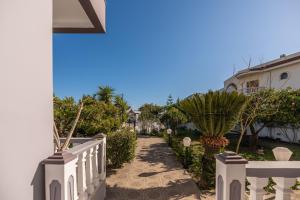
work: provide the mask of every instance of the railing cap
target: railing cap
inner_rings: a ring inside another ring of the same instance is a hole
[[[76,156],[68,152],[64,151],[62,151],[58,152],[54,153],[54,154],[43,161],[43,164],[50,164],[63,165],[75,159],[76,157]]]
[[[98,133],[100,134],[96,134],[96,135],[91,138],[93,139],[101,139],[106,137],[106,135],[102,133]]]
[[[241,156],[234,152],[230,151],[225,151],[225,152],[218,154],[215,156],[216,159],[224,163],[225,164],[247,164],[248,162],[248,160],[247,160]]]

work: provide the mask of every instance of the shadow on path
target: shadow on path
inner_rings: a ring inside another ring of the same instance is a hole
[[[202,198],[198,188],[187,172],[183,169],[181,164],[176,159],[176,157],[171,149],[167,145],[162,138],[146,137],[140,137],[138,141],[136,157],[131,163],[126,164],[123,168],[109,172],[107,179],[107,200],[149,200],[153,199],[162,200],[196,200],[200,199],[211,200],[215,198]]]

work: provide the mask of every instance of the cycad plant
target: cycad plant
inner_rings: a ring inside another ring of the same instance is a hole
[[[215,167],[214,154],[218,153],[228,144],[228,140],[223,136],[228,132],[236,125],[239,116],[244,108],[246,104],[246,97],[243,95],[236,92],[229,93],[225,92],[215,91],[217,92],[210,91],[205,94],[195,94],[180,102],[179,106],[190,118],[190,119],[199,130],[201,131],[202,135],[200,139],[205,151],[202,160],[201,185],[204,187],[210,187],[214,185]]]

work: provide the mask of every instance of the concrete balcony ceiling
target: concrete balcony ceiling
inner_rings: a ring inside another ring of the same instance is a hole
[[[58,33],[105,33],[105,18],[106,4],[105,0],[53,0],[53,32]]]

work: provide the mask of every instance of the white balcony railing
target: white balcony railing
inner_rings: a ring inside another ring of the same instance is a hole
[[[244,94],[249,94],[256,93],[262,90],[266,89],[266,87],[250,87],[246,88],[243,88],[238,91]]]
[[[287,161],[288,159],[284,161],[249,161],[249,162],[240,156],[232,152],[226,152],[216,156],[217,167],[216,170],[216,200],[242,200],[246,199],[255,200],[273,199],[278,200],[293,200],[300,199],[299,192],[291,190],[291,187],[295,185],[296,181],[300,176],[300,161]],[[268,194],[264,189],[268,184],[270,177],[277,184],[273,187],[276,191],[275,194]],[[251,184],[247,186],[249,193],[245,193],[245,179]]]
[[[87,200],[91,199],[104,200],[106,191],[105,181],[106,177],[106,136],[101,134],[101,137],[95,138],[72,138],[71,142],[73,147],[65,151],[56,153],[44,161],[45,167],[45,178],[46,200]]]

